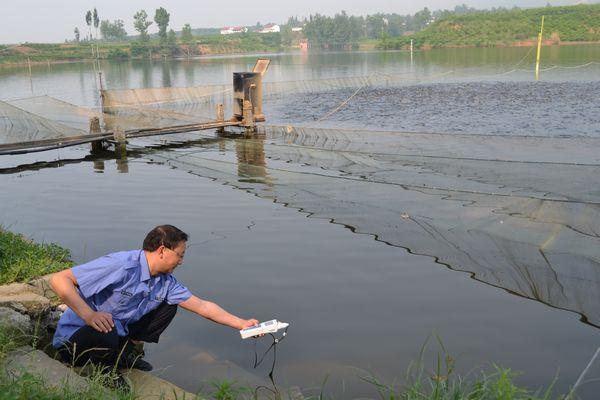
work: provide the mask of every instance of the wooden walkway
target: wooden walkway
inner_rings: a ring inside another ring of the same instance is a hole
[[[125,142],[127,139],[132,138],[188,132],[228,127],[233,126],[245,126],[244,121],[216,121],[203,123],[178,125],[162,128],[152,128],[125,130],[121,132],[117,131],[111,131],[92,133],[84,135],[64,137],[34,141],[4,144],[0,144],[0,155],[13,155],[44,151],[65,147],[101,141],[106,141]]]

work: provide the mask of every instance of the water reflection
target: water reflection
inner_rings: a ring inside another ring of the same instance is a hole
[[[162,81],[162,87],[170,87],[172,86],[171,77],[171,63],[165,60],[161,63]]]
[[[250,183],[260,183],[269,187],[273,185],[272,180],[267,172],[264,145],[263,139],[258,138],[246,139],[235,140],[235,150],[237,159],[239,182]]]
[[[116,143],[115,146],[116,163],[118,172],[121,173],[128,173],[129,171],[127,153],[127,147],[126,143]]]
[[[137,70],[141,71],[141,78],[140,87],[153,87],[153,65],[151,61],[146,62],[132,62],[132,67]]]
[[[93,168],[94,172],[99,173],[103,173],[105,169],[105,164],[103,160],[93,160]]]

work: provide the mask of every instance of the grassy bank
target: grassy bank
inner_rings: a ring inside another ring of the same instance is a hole
[[[93,43],[94,49],[92,51],[92,43],[76,43],[54,44],[25,43],[17,46],[0,45],[0,64],[15,64],[55,62],[91,60],[95,58],[96,45],[100,59],[154,59],[219,54],[253,53],[262,52],[278,52],[284,49],[281,43],[281,36],[277,33],[268,34],[250,33],[231,35],[207,35],[198,37],[191,43],[184,43],[162,44],[155,40],[147,42],[132,41],[116,43],[103,42]]]
[[[74,264],[70,261],[70,251],[55,244],[41,244],[35,243],[22,235],[7,231],[0,227],[0,285],[16,282],[25,282],[31,279],[68,268]]]
[[[534,44],[540,29],[541,17],[545,15],[544,40],[557,44],[561,42],[600,42],[600,4],[588,5],[581,5],[574,6],[533,8],[535,9],[518,9],[494,11],[485,11],[462,15],[450,15],[434,22],[423,30],[414,34],[394,38],[384,37],[380,40],[379,47],[383,49],[404,49],[408,47],[412,38],[415,48],[458,47],[485,47],[513,45],[523,43]]]

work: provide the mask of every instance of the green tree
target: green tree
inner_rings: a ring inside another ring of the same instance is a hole
[[[148,28],[153,22],[147,20],[148,16],[145,10],[140,10],[134,14],[134,25],[135,29],[139,32],[139,36],[141,42],[149,42]]]
[[[292,30],[292,26],[289,24],[285,24],[287,25],[282,26],[280,36],[281,34],[281,41],[282,45],[288,47],[292,44],[294,37],[294,33]]]
[[[96,40],[98,37],[98,29],[100,21],[99,18],[98,13],[96,8],[94,8],[93,13],[93,24],[95,28],[96,32]]]
[[[176,45],[177,39],[177,37],[175,31],[172,29],[171,28],[168,32],[167,37],[167,44],[171,46],[172,46]]]
[[[158,33],[160,38],[161,43],[166,43],[168,40],[167,34],[167,30],[170,18],[170,14],[163,7],[159,7],[161,8],[156,9],[154,20],[160,29]]]
[[[94,8],[93,13],[93,19],[94,27],[97,29],[99,26],[100,21],[99,18],[98,13],[96,8]]]
[[[74,32],[75,38],[75,42],[78,43],[80,42],[80,32],[78,28],[79,27],[75,27]]]
[[[112,41],[123,41],[126,39],[127,33],[124,27],[124,22],[121,20],[116,20],[112,23],[107,20],[102,20],[100,26],[100,31],[102,36],[105,40]]]
[[[190,24],[185,24],[182,29],[181,34],[181,39],[182,43],[189,44],[193,42],[192,28],[191,28]]]
[[[85,18],[86,23],[88,27],[89,38],[91,41],[92,37],[91,29],[92,21],[92,12],[88,10],[86,13]]]
[[[432,15],[428,8],[426,6],[424,9],[416,13],[413,18],[413,29],[417,31],[423,29],[430,23],[432,19]]]
[[[89,41],[92,42],[92,33],[91,29],[92,21],[92,13],[89,9],[86,13],[85,18],[86,24],[88,25]],[[94,48],[93,43],[91,43],[92,57],[94,57]]]

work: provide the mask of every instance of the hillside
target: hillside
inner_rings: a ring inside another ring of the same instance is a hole
[[[397,49],[406,48],[412,38],[416,48],[467,46],[484,47],[511,45],[536,40],[540,27],[541,17],[545,15],[544,40],[550,40],[554,43],[567,42],[585,42],[600,41],[600,4],[557,7],[547,7],[531,9],[518,9],[494,11],[485,11],[462,15],[450,15],[433,22],[425,29],[412,35],[407,35],[395,38],[383,37],[380,41],[380,47],[386,49]]]

